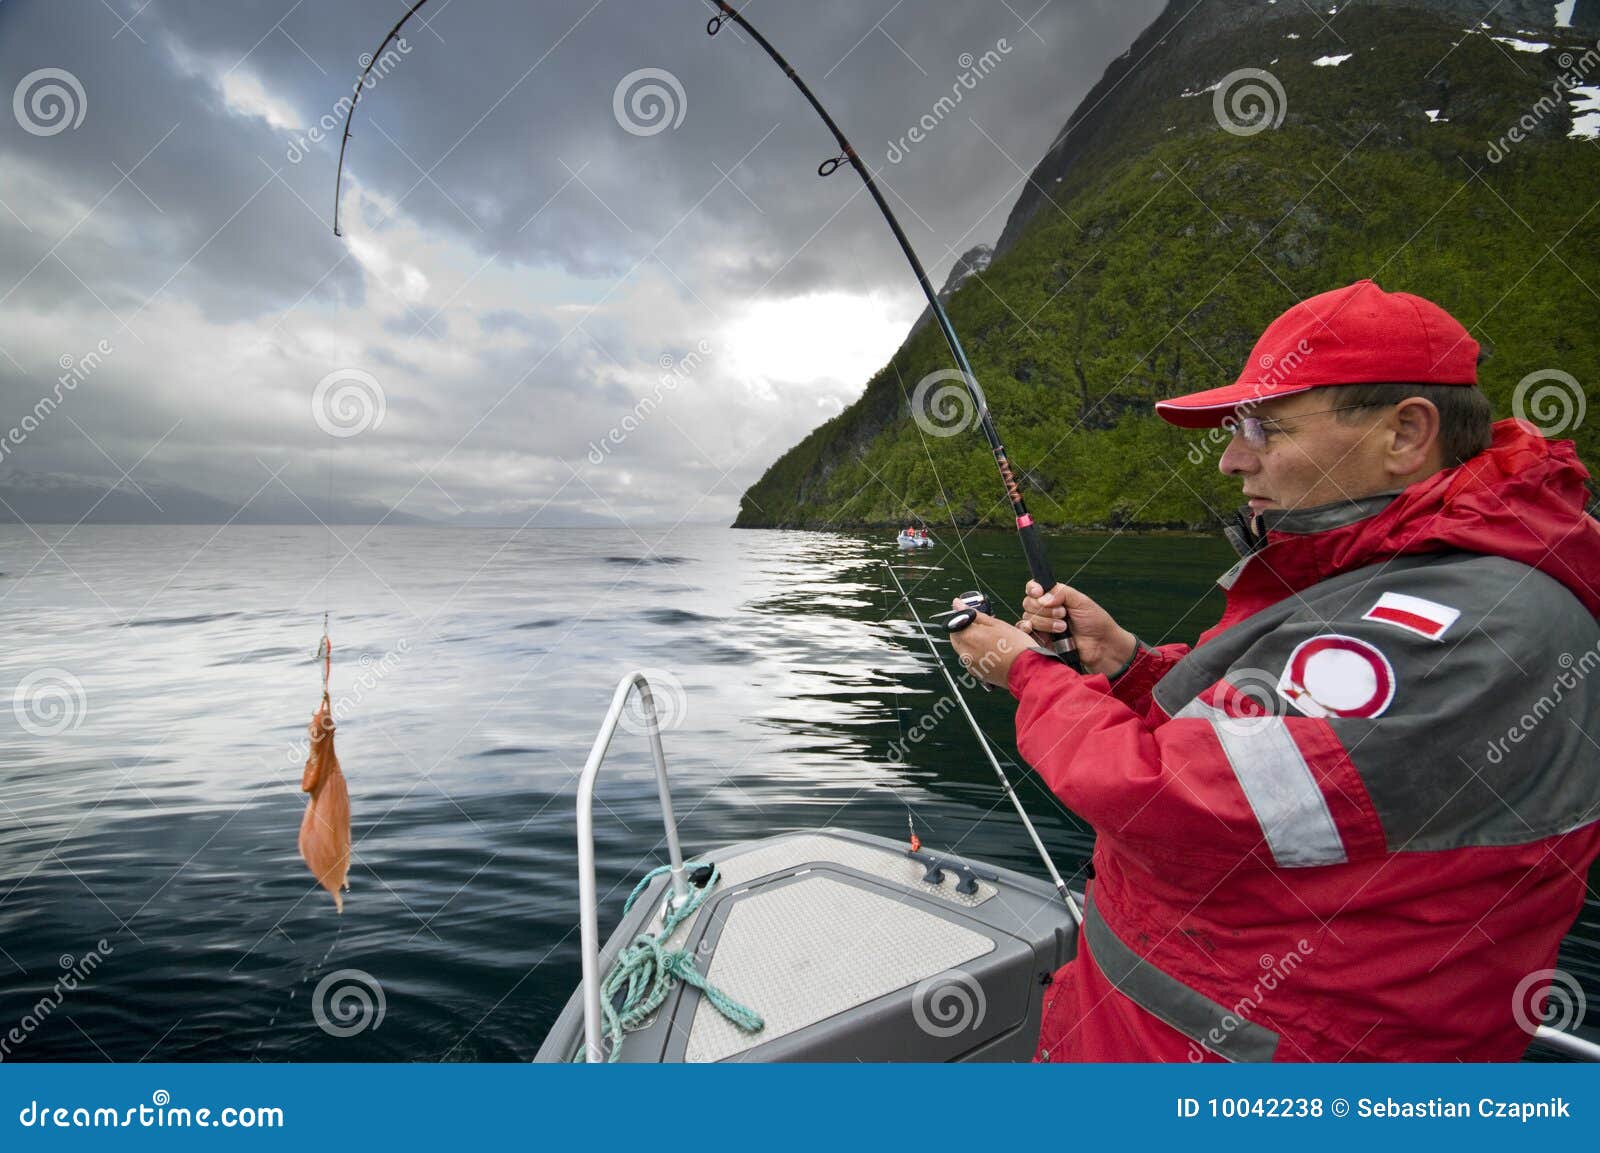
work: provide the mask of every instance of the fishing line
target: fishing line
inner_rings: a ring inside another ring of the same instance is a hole
[[[996,756],[989,740],[972,713],[959,686],[946,665],[910,597],[891,566],[885,563],[884,567],[888,571],[949,688],[952,695],[977,739],[1000,782],[1003,792],[1010,800],[1043,863],[1052,883],[1065,902],[1076,923],[1081,926],[1083,921],[1082,911],[1056,866]]]
[[[271,1035],[277,1020],[284,1010],[290,1007],[300,991],[310,979],[324,969],[340,941],[344,922],[342,917],[338,919],[334,936],[321,958],[317,963],[302,970],[298,985],[290,990],[287,1000],[281,1002],[270,1018],[262,1037],[257,1040],[252,1055],[259,1052],[266,1038]]]

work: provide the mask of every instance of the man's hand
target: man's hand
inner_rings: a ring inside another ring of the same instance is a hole
[[[1043,644],[1058,637],[1065,631],[1064,621],[1070,617],[1071,630],[1085,673],[1110,675],[1118,671],[1132,658],[1138,643],[1134,635],[1116,624],[1113,618],[1095,602],[1080,592],[1059,582],[1046,594],[1037,582],[1029,581],[1022,604],[1026,615],[1018,622],[1018,629]]]
[[[964,668],[984,682],[1003,688],[1007,686],[1011,666],[1021,653],[1036,649],[1035,642],[1026,632],[986,614],[978,613],[971,625],[949,636]],[[967,609],[966,605],[958,600],[952,602],[952,608]]]

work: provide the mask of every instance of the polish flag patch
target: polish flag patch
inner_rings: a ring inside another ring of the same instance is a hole
[[[1428,639],[1438,641],[1460,616],[1460,610],[1423,598],[1397,593],[1384,593],[1362,619],[1390,624]]]

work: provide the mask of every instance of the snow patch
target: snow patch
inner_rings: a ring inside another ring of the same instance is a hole
[[[1573,124],[1568,138],[1600,139],[1600,86],[1575,86],[1570,91],[1572,99],[1571,108]]]
[[[1293,32],[1286,34],[1285,38],[1291,40],[1297,40],[1301,38],[1300,34]]]
[[[1577,0],[1563,0],[1555,4],[1555,12],[1554,17],[1556,27],[1568,28],[1572,27],[1571,21]]]
[[[1189,98],[1201,96],[1215,91],[1220,88],[1222,82],[1218,81],[1211,85],[1197,91],[1192,91],[1186,90],[1179,94],[1180,98]]]
[[[1442,109],[1424,110],[1430,122],[1436,123],[1441,122],[1448,122],[1448,118],[1443,118],[1440,114]]]
[[[1491,38],[1500,43],[1505,44],[1521,52],[1541,53],[1552,47],[1548,42],[1526,41],[1510,36],[1498,36]]]
[[[1313,61],[1313,66],[1325,67],[1330,66],[1337,66],[1352,58],[1355,53],[1346,53],[1344,54],[1323,56]]]

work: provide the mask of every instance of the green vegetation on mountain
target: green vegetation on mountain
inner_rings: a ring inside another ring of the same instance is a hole
[[[1477,4],[1356,5],[1333,22],[1303,5],[1214,0],[1191,18],[1176,4],[1108,72],[1034,174],[989,267],[962,282],[948,304],[1038,521],[1049,527],[1203,527],[1236,506],[1238,485],[1215,471],[1221,440],[1167,426],[1152,414],[1155,400],[1234,381],[1261,329],[1294,301],[1364,277],[1439,301],[1471,329],[1488,354],[1479,374],[1499,417],[1510,415],[1516,384],[1536,370],[1559,369],[1590,388],[1600,379],[1600,140],[1568,138],[1574,116],[1560,77],[1588,66],[1587,84],[1600,84],[1596,32],[1527,24],[1550,49],[1525,52],[1492,36],[1518,37],[1515,25],[1475,31]],[[932,522],[1008,524],[1007,509],[982,435],[928,436],[912,418],[910,399],[921,379],[952,364],[936,327],[919,327],[853,405],[787,452],[745,495],[736,525],[838,527],[891,524],[918,513]],[[1283,86],[1283,123],[1246,137],[1223,130],[1208,89],[1239,68],[1264,68]],[[1588,462],[1600,459],[1600,410],[1568,430]],[[1534,124],[1520,144],[1503,140],[1518,121]],[[1348,53],[1341,64],[1316,66],[1314,59]]]

